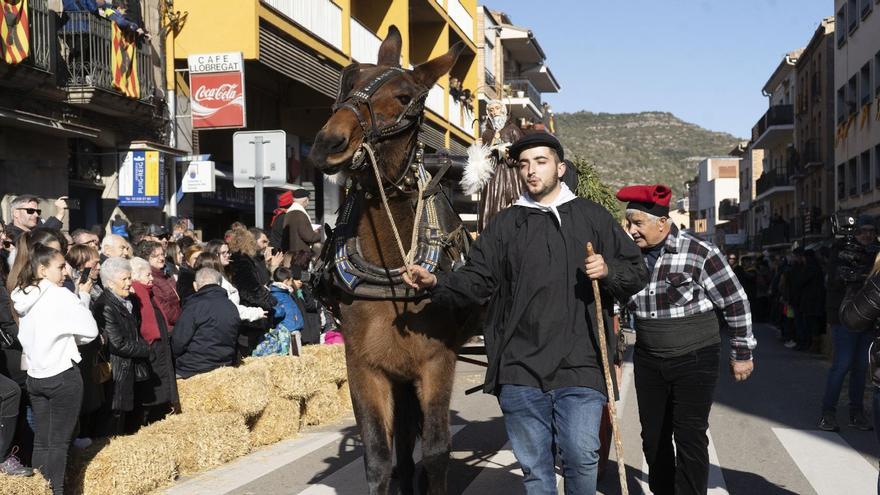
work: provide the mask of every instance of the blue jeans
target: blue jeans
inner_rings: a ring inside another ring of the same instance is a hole
[[[868,331],[854,332],[842,325],[836,324],[832,326],[833,340],[833,362],[829,371],[822,406],[823,412],[836,412],[836,407],[845,378],[849,371],[849,395],[851,412],[864,410],[863,400],[868,360],[868,350],[872,341],[873,332]]]
[[[529,495],[557,494],[554,466],[557,449],[562,463],[566,495],[594,495],[596,491],[600,442],[599,430],[603,409],[607,401],[606,395],[596,390],[585,387],[566,387],[545,392],[538,388],[518,385],[503,385],[499,397],[500,406],[504,416],[506,429],[515,455],[523,470],[525,491]]]

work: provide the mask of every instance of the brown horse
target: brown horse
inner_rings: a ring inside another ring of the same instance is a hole
[[[450,449],[449,410],[457,352],[469,333],[467,317],[435,306],[423,295],[413,297],[361,298],[349,295],[335,300],[346,342],[347,369],[355,414],[365,448],[365,469],[370,494],[387,494],[392,476],[392,447],[397,453],[396,471],[401,493],[415,493],[416,478],[412,453],[418,436],[422,438],[422,467],[419,490],[434,495],[445,494]],[[407,291],[399,282],[399,274],[405,264],[378,188],[388,193],[388,208],[405,246],[409,247],[419,191],[414,188],[414,159],[425,96],[436,81],[453,67],[463,46],[454,46],[448,53],[408,70],[400,69],[401,35],[393,25],[380,47],[377,64],[353,64],[344,71],[339,95],[333,114],[317,136],[308,159],[326,175],[344,170],[351,174],[359,204],[353,222],[361,258],[391,276],[398,273],[391,290]],[[366,143],[375,151],[376,171],[371,166],[371,156],[364,157],[362,145]]]

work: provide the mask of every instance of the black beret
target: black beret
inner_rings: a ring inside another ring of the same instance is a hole
[[[300,199],[309,197],[309,191],[305,189],[297,189],[293,191],[293,198]]]
[[[534,147],[545,146],[555,150],[560,160],[564,160],[564,151],[562,145],[556,137],[546,132],[535,132],[524,135],[512,145],[509,150],[509,157],[513,160],[518,160],[521,152]]]

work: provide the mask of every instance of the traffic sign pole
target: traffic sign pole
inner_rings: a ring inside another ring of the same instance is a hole
[[[264,225],[263,215],[264,207],[263,190],[265,177],[263,171],[263,144],[271,141],[264,141],[262,136],[255,136],[253,141],[255,152],[255,226],[261,230]]]

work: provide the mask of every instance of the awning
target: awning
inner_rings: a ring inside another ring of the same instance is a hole
[[[535,64],[543,62],[546,58],[544,53],[531,31],[521,27],[506,24],[498,26],[498,33],[504,47],[509,51],[513,58],[523,63]]]
[[[0,125],[36,131],[45,134],[64,137],[83,138],[97,139],[101,132],[99,129],[89,127],[74,123],[57,120],[50,117],[0,107]]]
[[[523,71],[522,75],[526,77],[539,92],[546,93],[553,93],[558,92],[561,88],[551,71],[548,65],[542,63],[532,68]]]
[[[259,46],[260,50],[259,61],[265,65],[292,79],[310,87],[316,91],[332,98],[336,97],[342,69],[327,61],[323,61],[315,54],[292,39],[278,33],[265,25],[261,25],[259,35]]]

